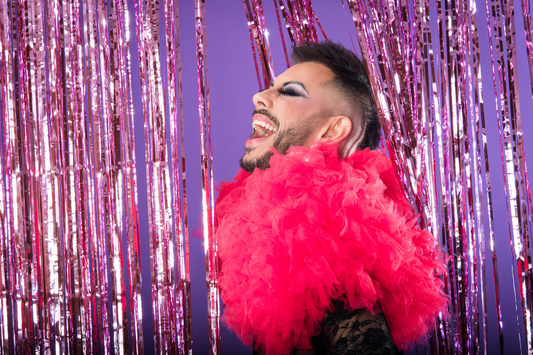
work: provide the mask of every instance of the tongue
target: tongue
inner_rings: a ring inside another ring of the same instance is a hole
[[[252,149],[259,145],[264,141],[270,137],[268,136],[263,136],[256,128],[255,132],[251,138],[246,141],[246,148],[248,149]]]
[[[255,133],[251,138],[251,139],[262,138],[267,138],[262,134],[260,133],[258,129],[255,129]]]

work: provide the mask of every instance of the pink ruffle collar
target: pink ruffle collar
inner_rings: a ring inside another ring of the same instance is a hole
[[[312,351],[309,339],[320,332],[320,323],[333,299],[342,300],[348,309],[366,308],[374,311],[379,308],[385,314],[395,345],[404,351],[413,342],[422,338],[434,327],[436,315],[447,312],[447,298],[442,290],[442,281],[438,276],[445,271],[432,235],[416,228],[414,217],[396,177],[390,160],[377,151],[358,151],[344,160],[339,159],[335,144],[316,144],[312,148],[292,147],[284,156],[273,150],[269,169],[251,174],[240,170],[231,183],[223,183],[216,203],[219,276],[218,280],[225,309],[223,320],[246,344],[254,343],[268,354],[289,354],[294,348],[303,353]]]

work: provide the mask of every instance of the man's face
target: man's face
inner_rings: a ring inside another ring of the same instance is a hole
[[[320,140],[324,132],[324,128],[328,122],[327,118],[340,112],[341,107],[339,107],[340,95],[334,87],[332,80],[333,74],[330,69],[321,64],[310,62],[293,65],[274,80],[270,88],[254,95],[253,100],[255,107],[253,118],[253,130],[251,138],[246,141],[246,152],[240,162],[241,167],[251,173],[257,168],[264,169],[268,167],[271,154],[269,149],[274,146],[279,153],[284,154],[290,146],[310,146],[311,142]]]

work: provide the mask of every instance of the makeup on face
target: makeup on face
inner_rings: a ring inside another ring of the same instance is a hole
[[[252,117],[252,135],[245,143],[246,153],[243,157],[244,162],[251,163],[265,156],[270,154],[270,149],[279,137],[286,131],[290,129],[293,135],[297,132],[308,131],[312,133],[317,123],[316,117],[327,110],[335,101],[326,83],[332,80],[333,74],[328,68],[321,64],[310,62],[294,65],[278,76],[276,80],[272,82],[269,88],[254,95],[253,100],[255,107]],[[307,144],[307,140],[302,141],[299,136],[299,144]]]
[[[298,96],[304,97],[307,98],[309,97],[309,93],[306,89],[304,84],[298,81],[290,81],[285,83],[284,83],[280,89],[278,91],[281,95]]]

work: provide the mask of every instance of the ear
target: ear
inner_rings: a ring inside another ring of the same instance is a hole
[[[326,128],[327,128],[320,138],[320,142],[321,141],[329,140],[335,142],[341,142],[347,138],[350,134],[352,130],[352,122],[348,117],[344,116],[334,116],[331,120]]]
[[[339,154],[343,159],[355,152],[364,137],[364,135],[366,124],[362,119],[358,119],[352,128],[350,135],[345,139],[341,141],[338,148]]]

